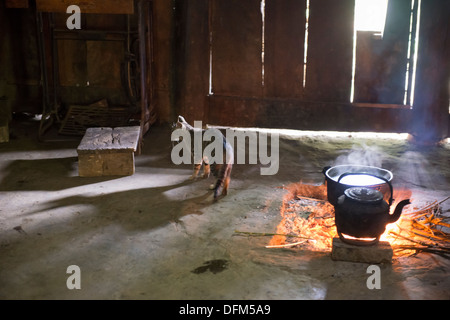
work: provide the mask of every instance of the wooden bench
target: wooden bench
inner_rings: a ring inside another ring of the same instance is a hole
[[[135,173],[134,154],[137,149],[140,133],[140,126],[131,126],[129,127],[120,127],[112,128],[108,127],[92,128],[87,129],[77,149],[78,159],[78,172],[80,177],[105,176],[118,175],[122,176],[131,175]]]

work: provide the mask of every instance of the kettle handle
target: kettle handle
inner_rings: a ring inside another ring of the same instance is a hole
[[[339,184],[340,182],[340,180],[346,176],[353,175],[366,175],[374,177],[384,181],[384,182],[388,184],[390,191],[390,195],[389,204],[390,206],[393,202],[393,187],[389,180],[383,177],[378,176],[368,173],[360,172],[350,173],[352,172],[348,172],[346,173],[342,173],[344,174],[340,175],[337,181]]]

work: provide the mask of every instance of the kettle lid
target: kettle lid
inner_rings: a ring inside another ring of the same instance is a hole
[[[352,200],[362,203],[373,204],[379,203],[383,198],[383,194],[379,191],[378,190],[365,187],[351,187],[353,188],[349,188],[344,191],[345,195]]]

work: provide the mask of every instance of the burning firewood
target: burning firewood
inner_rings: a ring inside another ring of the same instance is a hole
[[[440,255],[445,258],[450,259],[450,224],[443,222],[450,218],[441,216],[440,206],[443,202],[447,201],[450,197],[448,197],[440,201],[435,201],[424,207],[408,214],[403,217],[404,222],[400,227],[400,232],[389,231],[389,235],[395,238],[400,238],[407,243],[402,243],[394,247],[398,252],[409,250],[415,253],[426,252]]]

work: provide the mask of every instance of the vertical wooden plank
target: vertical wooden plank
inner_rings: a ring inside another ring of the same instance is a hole
[[[385,64],[383,85],[380,91],[378,103],[403,104],[405,91],[409,34],[411,13],[411,0],[397,0],[388,2],[387,16],[383,38],[384,51],[383,52]],[[411,64],[410,69],[413,69]]]
[[[309,28],[306,79],[306,84],[305,91],[309,98],[322,101],[344,102],[348,102],[350,98],[352,71],[353,43],[354,23],[354,16],[355,0],[311,0],[310,7]]]
[[[214,95],[209,98],[210,102],[210,109],[208,113],[208,123],[214,125],[249,127],[260,127],[269,120],[264,111],[265,107],[259,98],[254,99],[250,98],[232,97],[226,96]]]
[[[447,136],[449,123],[449,95],[450,61],[449,52],[450,40],[449,36],[450,32],[450,1],[446,0],[421,0],[421,7],[418,58],[416,76],[415,94],[413,107],[414,121],[414,125],[412,133],[417,141],[423,143],[431,143],[436,142]]]
[[[357,31],[356,48],[355,89],[354,98],[354,102],[363,102],[387,104],[403,104],[405,92],[405,86],[409,32],[411,11],[411,0],[398,0],[394,1],[389,1],[387,12],[385,28],[383,35],[376,35],[374,31]]]
[[[115,41],[86,41],[85,45],[86,51],[87,79],[87,83],[83,83],[82,85],[96,86],[103,87],[114,88],[120,90],[122,89],[121,74],[121,64],[124,58],[124,48],[123,43]]]
[[[303,89],[303,71],[304,43],[306,16],[306,0],[265,0],[265,31],[264,54],[264,92],[266,97],[297,97],[301,96]]]
[[[262,65],[261,61],[262,43],[262,20],[260,6],[261,0],[213,0],[212,25],[212,88],[214,94],[238,96],[245,96],[260,97],[262,89]]]
[[[82,87],[86,86],[88,80],[87,51],[87,46],[85,41],[81,40],[57,40],[58,55],[59,83],[62,86],[69,86]]]
[[[384,58],[380,54],[382,51],[382,40],[381,36],[375,35],[374,31],[357,31],[356,50],[356,58],[354,86],[354,103],[378,103],[378,93],[381,83],[380,71],[382,67],[379,62]]]
[[[162,0],[153,0],[153,31],[152,29],[154,48],[154,76],[155,104],[157,109],[157,113],[160,121],[166,122],[174,121],[174,116],[171,111],[170,96],[171,45],[172,24],[173,8],[172,1]]]
[[[205,120],[207,108],[207,96],[209,92],[209,71],[210,67],[209,42],[209,0],[197,0],[195,1],[180,1],[181,10],[183,10],[182,19],[182,24],[180,29],[182,33],[181,40],[183,44],[182,48],[183,52],[180,63],[181,68],[178,72],[180,79],[179,83],[181,111],[187,121],[191,123],[197,120]]]

